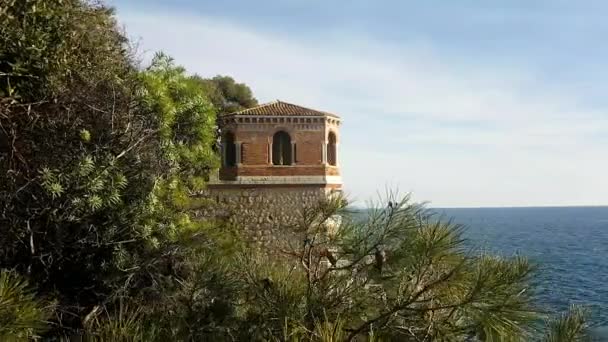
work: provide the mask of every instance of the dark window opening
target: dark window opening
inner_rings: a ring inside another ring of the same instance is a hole
[[[223,140],[224,156],[224,166],[231,167],[236,166],[236,147],[233,133],[228,132],[223,136]]]
[[[336,137],[334,133],[330,132],[328,137],[327,154],[327,159],[329,164],[335,166],[337,165],[337,160],[336,141]]]
[[[278,131],[273,137],[273,150],[272,157],[274,165],[292,165],[291,146],[291,139],[288,133],[282,131]]]
[[[249,149],[248,143],[241,143],[240,156],[240,160],[242,164],[247,164],[246,156],[248,156],[248,147]]]

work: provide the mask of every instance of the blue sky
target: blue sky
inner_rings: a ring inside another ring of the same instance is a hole
[[[501,1],[383,1],[361,0],[342,1],[300,0],[266,1],[236,0],[212,1],[177,0],[171,1],[111,0],[129,37],[136,41],[144,59],[158,49],[167,52],[190,71],[207,76],[226,74],[251,86],[261,103],[278,99],[340,114],[344,121],[341,138],[341,163],[346,193],[361,203],[390,187],[413,193],[415,200],[430,201],[432,206],[497,206],[608,205],[608,81],[608,45],[604,42],[608,34],[608,1],[517,0]]]

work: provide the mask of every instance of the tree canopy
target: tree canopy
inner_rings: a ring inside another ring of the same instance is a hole
[[[250,88],[245,83],[237,83],[232,77],[219,75],[212,78],[203,78],[200,76],[196,75],[192,78],[199,83],[210,100],[218,110],[219,115],[226,114],[256,106],[258,102],[254,97]]]

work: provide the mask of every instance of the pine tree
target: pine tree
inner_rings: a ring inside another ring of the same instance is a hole
[[[22,279],[15,271],[0,270],[0,340],[5,341],[24,341],[36,338],[43,332],[49,328],[47,324],[52,312],[53,307],[53,303],[45,303],[36,297],[26,280]]]
[[[344,199],[337,197],[303,212],[300,224],[292,228],[300,235],[289,248],[282,248],[267,256],[249,257],[242,276],[247,282],[251,303],[246,307],[247,331],[261,340],[284,335],[287,326],[288,335],[303,340],[330,340],[327,332],[339,330],[339,340],[352,341],[366,340],[372,334],[375,339],[402,341],[463,341],[473,339],[484,341],[527,341],[538,338],[537,323],[544,315],[535,304],[533,280],[535,266],[521,256],[506,258],[478,252],[468,247],[462,235],[464,227],[437,216],[423,206],[411,203],[408,197],[401,198],[391,195],[378,206],[365,213],[347,212]],[[565,339],[549,337],[548,341],[577,341],[584,331],[584,319],[574,310],[574,314],[551,325],[558,336],[571,336]],[[336,224],[336,215],[342,216],[342,224]]]

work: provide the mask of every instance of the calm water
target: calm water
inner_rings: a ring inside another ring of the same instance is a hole
[[[545,309],[555,312],[565,310],[573,303],[585,305],[592,310],[592,324],[597,334],[608,337],[608,207],[563,207],[561,208],[510,208],[436,209],[440,212],[467,226],[466,237],[477,247],[504,255],[522,254],[541,265],[538,275],[538,300]]]

